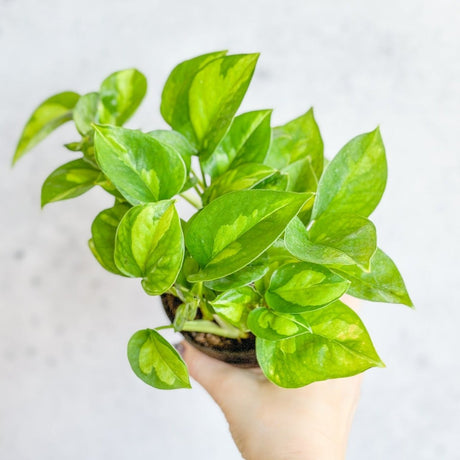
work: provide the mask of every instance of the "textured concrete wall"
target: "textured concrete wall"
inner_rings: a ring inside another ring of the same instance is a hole
[[[39,211],[39,186],[51,170],[74,156],[59,145],[73,136],[71,127],[62,128],[12,170],[8,167],[19,132],[31,110],[48,95],[66,89],[90,91],[111,71],[131,66],[139,67],[149,78],[149,95],[130,126],[150,129],[163,126],[159,113],[160,89],[174,63],[207,51],[227,48],[234,52],[263,52],[244,109],[275,107],[274,122],[283,123],[313,105],[324,137],[327,155],[332,157],[347,140],[380,124],[388,153],[389,179],[385,197],[373,218],[379,230],[379,242],[400,267],[418,309],[414,312],[403,306],[364,304],[361,313],[388,368],[368,371],[350,444],[349,459],[458,459],[460,376],[457,339],[460,314],[458,295],[458,245],[460,61],[459,3],[453,0],[423,1],[231,1],[81,0],[77,3],[54,0],[0,0],[0,198],[1,202],[0,291],[0,459],[124,459],[145,456],[162,459],[239,459],[219,410],[197,384],[192,391],[165,392],[153,390],[134,377],[125,358],[126,342],[133,331],[165,321],[157,300],[144,295],[137,281],[120,279],[101,270],[86,247],[91,220],[110,200],[97,190],[71,202],[54,204]]]

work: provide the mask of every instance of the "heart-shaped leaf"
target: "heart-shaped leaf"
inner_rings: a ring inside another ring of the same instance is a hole
[[[186,166],[179,153],[167,144],[160,142],[149,134],[145,134],[140,131],[105,125],[95,125],[95,137],[96,159],[102,170],[113,183],[124,197],[133,205],[171,198],[181,190],[186,180]]]
[[[260,110],[241,114],[235,117],[228,131],[216,149],[211,153],[206,156],[202,155],[200,158],[204,171],[214,178],[219,176],[229,169],[245,163],[263,163],[269,147],[271,139],[271,130],[270,126],[271,110]]]
[[[196,74],[192,82],[188,96],[190,120],[195,134],[200,155],[207,155],[217,147],[230,125],[233,117],[241,103],[251,80],[259,54],[246,54],[240,55],[225,56],[211,61]]]
[[[268,289],[265,294],[265,298],[269,306],[275,310],[288,313],[298,313],[320,308],[328,304],[341,297],[347,290],[350,283],[346,280],[322,266],[305,262],[288,264],[283,265],[274,272],[271,278]]]
[[[157,331],[150,329],[145,329],[136,332],[129,341],[128,346],[128,359],[132,369],[137,376],[147,384],[159,389],[168,389],[191,388],[187,368],[183,360],[177,352]]]
[[[43,207],[49,203],[73,198],[82,195],[96,185],[100,184],[104,181],[104,177],[100,170],[99,170],[83,159],[76,159],[61,166],[51,173],[46,179],[42,187],[41,196],[41,206]]]
[[[385,188],[387,176],[387,167],[384,147],[379,129],[356,137],[346,144],[328,165],[321,178],[318,185],[317,197],[314,204],[312,217],[316,218],[325,211],[337,213],[350,213],[367,217],[373,212],[380,200]]]
[[[46,100],[37,107],[27,122],[22,132],[13,159],[13,164],[21,157],[35,146],[57,128],[68,121],[72,120],[72,111],[81,96],[74,92],[62,92],[51,97]]]
[[[86,136],[93,130],[92,123],[97,122],[98,120],[98,109],[100,100],[99,93],[95,92],[91,92],[80,97],[73,111],[73,119],[77,129],[82,136]]]
[[[105,79],[101,85],[99,93],[100,95],[100,102],[98,110],[98,114],[99,122],[103,124],[111,124],[119,126],[123,125],[134,113],[137,109],[145,96],[147,89],[147,81],[144,75],[136,69],[126,69],[114,73]]]
[[[115,241],[116,232],[119,224],[122,218],[130,208],[130,205],[123,203],[119,203],[108,209],[104,210],[97,215],[92,224],[91,229],[92,238],[88,242],[90,248],[93,254],[100,264],[107,270],[113,273],[124,276],[116,266],[114,261]]]
[[[312,331],[276,341],[260,338],[256,338],[256,353],[259,364],[267,378],[277,385],[286,388],[298,388],[314,382],[328,379],[346,377],[358,374],[371,367],[385,367],[377,354],[366,329],[359,317],[349,308],[339,300],[322,309],[302,314],[302,318],[310,325]]]
[[[186,232],[186,244],[190,253],[198,262],[202,268],[199,272],[188,277],[189,281],[208,281],[224,277],[241,269],[257,258],[262,253],[277,239],[284,230],[289,222],[297,213],[304,203],[312,198],[312,194],[301,194],[264,190],[245,190],[226,194],[213,201],[190,220]]]
[[[298,259],[318,264],[328,264],[359,265],[366,269],[369,269],[370,260],[375,252],[377,247],[375,226],[367,219],[363,217],[349,214],[323,214],[306,229],[303,223],[297,218],[290,222],[285,233],[286,248]]]
[[[335,266],[330,269],[351,282],[348,292],[352,296],[367,300],[378,302],[395,303],[403,304],[412,307],[413,305],[406,288],[403,280],[396,266],[390,257],[385,254],[382,250],[378,248],[371,260],[370,270],[367,272],[355,266]]]
[[[235,289],[230,289],[220,294],[210,302],[215,312],[229,323],[242,330],[247,330],[247,325],[246,323],[249,312],[253,309],[257,307],[261,299],[260,295],[249,286],[245,286]]]
[[[172,200],[168,200],[133,207],[123,217],[118,227],[116,235],[114,257],[117,268],[124,274],[131,277],[138,277],[143,278],[142,285],[145,291],[151,295],[160,295],[169,289],[176,279],[181,268],[184,256],[184,246],[182,230],[179,217]]]
[[[190,87],[196,75],[205,65],[214,60],[225,55],[227,51],[220,51],[199,56],[183,62],[175,67],[169,76],[166,82],[162,93],[161,106],[161,113],[165,121],[175,130],[181,133],[196,146],[197,143],[190,117],[189,106],[189,95]]]

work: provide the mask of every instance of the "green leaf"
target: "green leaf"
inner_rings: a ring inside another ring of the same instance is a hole
[[[320,177],[323,169],[323,143],[319,129],[314,117],[312,108],[308,112],[284,125],[273,129],[273,139],[265,163],[277,169],[281,169],[299,160],[308,158],[317,179]]]
[[[113,183],[124,197],[133,205],[171,198],[181,190],[186,180],[186,166],[178,152],[165,143],[161,143],[150,135],[136,130],[131,130],[119,127],[95,125],[95,137],[96,159],[102,170]]]
[[[377,248],[375,226],[366,218],[350,214],[338,214],[332,213],[322,215],[310,225],[308,231],[298,217],[292,220],[286,229],[285,236],[286,247],[297,258],[304,261],[320,264],[328,264],[359,265],[366,269],[369,269],[370,260]]]
[[[92,123],[97,121],[98,107],[100,99],[99,97],[99,93],[93,92],[81,96],[76,105],[73,112],[73,118],[76,127],[79,132],[82,136],[86,136],[93,130]]]
[[[136,69],[129,69],[116,72],[112,74],[103,81],[100,88],[100,102],[98,112],[99,122],[103,124],[111,124],[119,126],[123,125],[134,113],[137,109],[145,96],[147,89],[147,81],[144,75]]]
[[[116,231],[121,220],[131,206],[127,204],[120,203],[115,205],[111,208],[106,209],[99,213],[94,220],[91,227],[92,238],[88,242],[90,248],[93,254],[103,268],[115,274],[124,276],[116,266],[114,261],[115,241]]]
[[[311,331],[310,325],[304,320],[303,316],[277,312],[266,308],[258,308],[251,311],[248,317],[247,322],[248,327],[255,336],[261,338],[274,341],[284,339],[288,337],[294,337]]]
[[[312,218],[315,218],[326,211],[340,213],[350,213],[368,217],[376,207],[380,200],[385,188],[387,176],[387,167],[384,147],[379,129],[356,137],[344,146],[327,167],[319,182],[317,196],[314,205]]]
[[[51,173],[46,179],[42,187],[41,194],[41,206],[43,207],[49,203],[73,198],[81,195],[89,190],[94,186],[99,184],[104,178],[101,172],[83,159],[77,159],[61,166]]]
[[[136,332],[131,338],[128,344],[128,359],[133,370],[136,375],[147,384],[159,389],[168,389],[191,388],[187,368],[183,360],[177,352],[157,331],[150,329],[144,329]]]
[[[123,274],[132,277],[141,277],[144,290],[150,295],[160,295],[170,288],[178,276],[184,257],[184,243],[180,220],[172,200],[168,200],[133,207],[125,214],[120,223],[116,234],[114,259],[117,267]]]
[[[348,293],[355,297],[371,301],[403,304],[412,307],[413,305],[405,286],[404,282],[394,262],[382,250],[378,249],[371,260],[370,271],[366,272],[355,266],[335,266],[330,269],[351,282]]]
[[[233,191],[251,189],[257,186],[259,183],[275,174],[277,172],[273,168],[257,163],[245,163],[227,171],[213,182],[210,187],[206,189],[202,198],[205,205],[212,201],[218,197]]]
[[[197,154],[196,150],[185,137],[178,132],[174,131],[162,130],[156,130],[146,133],[151,136],[157,140],[161,143],[173,149],[180,155],[184,162],[188,172],[191,167],[191,156]]]
[[[72,110],[75,106],[80,96],[76,93],[72,92],[62,92],[51,97],[46,100],[35,109],[25,126],[20,137],[13,159],[13,164],[21,157],[35,146],[57,128],[68,121],[72,120]]]
[[[271,176],[255,185],[253,189],[270,190],[287,191],[288,183],[288,174],[277,171]],[[313,201],[312,199],[311,205],[312,207]]]
[[[183,135],[196,146],[196,140],[192,124],[190,120],[189,107],[189,92],[194,78],[201,69],[210,62],[225,55],[227,51],[220,51],[199,56],[181,63],[175,67],[169,76],[166,82],[162,93],[161,108],[161,113],[165,121],[175,130],[183,134]]]
[[[202,268],[199,272],[188,277],[189,281],[207,281],[221,278],[236,272],[254,260],[270,246],[281,234],[289,222],[297,213],[306,201],[312,199],[312,195],[263,190],[248,190],[228,193],[216,199],[194,216],[187,226],[186,239],[186,245],[191,255],[195,258]]]
[[[225,277],[210,281],[205,282],[205,286],[215,291],[225,291],[245,286],[263,277],[269,269],[268,262],[264,256],[267,252],[266,250],[264,253],[252,262],[240,270]]]
[[[270,121],[272,110],[259,110],[245,113],[235,117],[228,131],[220,143],[214,151],[206,156],[201,156],[200,160],[203,166],[204,171],[214,178],[219,176],[229,169],[245,163],[263,163],[269,147],[271,138],[271,134]]]
[[[347,290],[350,283],[326,268],[321,266],[305,262],[288,264],[283,265],[274,272],[271,278],[269,287],[265,294],[265,298],[268,305],[272,308],[277,311],[289,313],[298,313],[317,309],[326,305],[341,297]]]
[[[287,174],[288,178],[287,191],[303,192],[316,192],[318,184],[318,177],[314,171],[310,156],[293,162],[281,170],[283,173]]]
[[[241,103],[251,80],[259,54],[225,56],[212,61],[205,66],[196,74],[190,87],[189,96],[189,113],[200,153],[205,155],[213,151],[222,139],[231,123],[232,119]]]
[[[349,308],[339,300],[322,309],[302,314],[302,318],[310,325],[312,331],[292,337],[275,341],[260,338],[256,338],[256,353],[259,364],[267,378],[277,385],[286,388],[295,388],[302,387],[316,381],[352,376],[372,367],[385,367],[377,354],[366,329],[359,317]]]
[[[246,322],[249,313],[253,308],[257,307],[261,299],[260,295],[249,286],[245,286],[235,289],[230,289],[222,293],[210,302],[215,312],[226,321],[242,330],[247,330],[247,326]]]

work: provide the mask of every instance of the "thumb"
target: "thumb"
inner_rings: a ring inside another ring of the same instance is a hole
[[[190,374],[211,396],[224,411],[224,413],[227,407],[243,404],[245,398],[240,397],[254,388],[254,380],[247,371],[229,364],[210,357],[199,351],[183,340],[177,347],[187,365]]]

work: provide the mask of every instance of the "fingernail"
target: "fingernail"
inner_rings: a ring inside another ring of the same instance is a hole
[[[184,356],[185,348],[182,342],[178,342],[180,343],[174,344],[174,347],[182,357]]]

